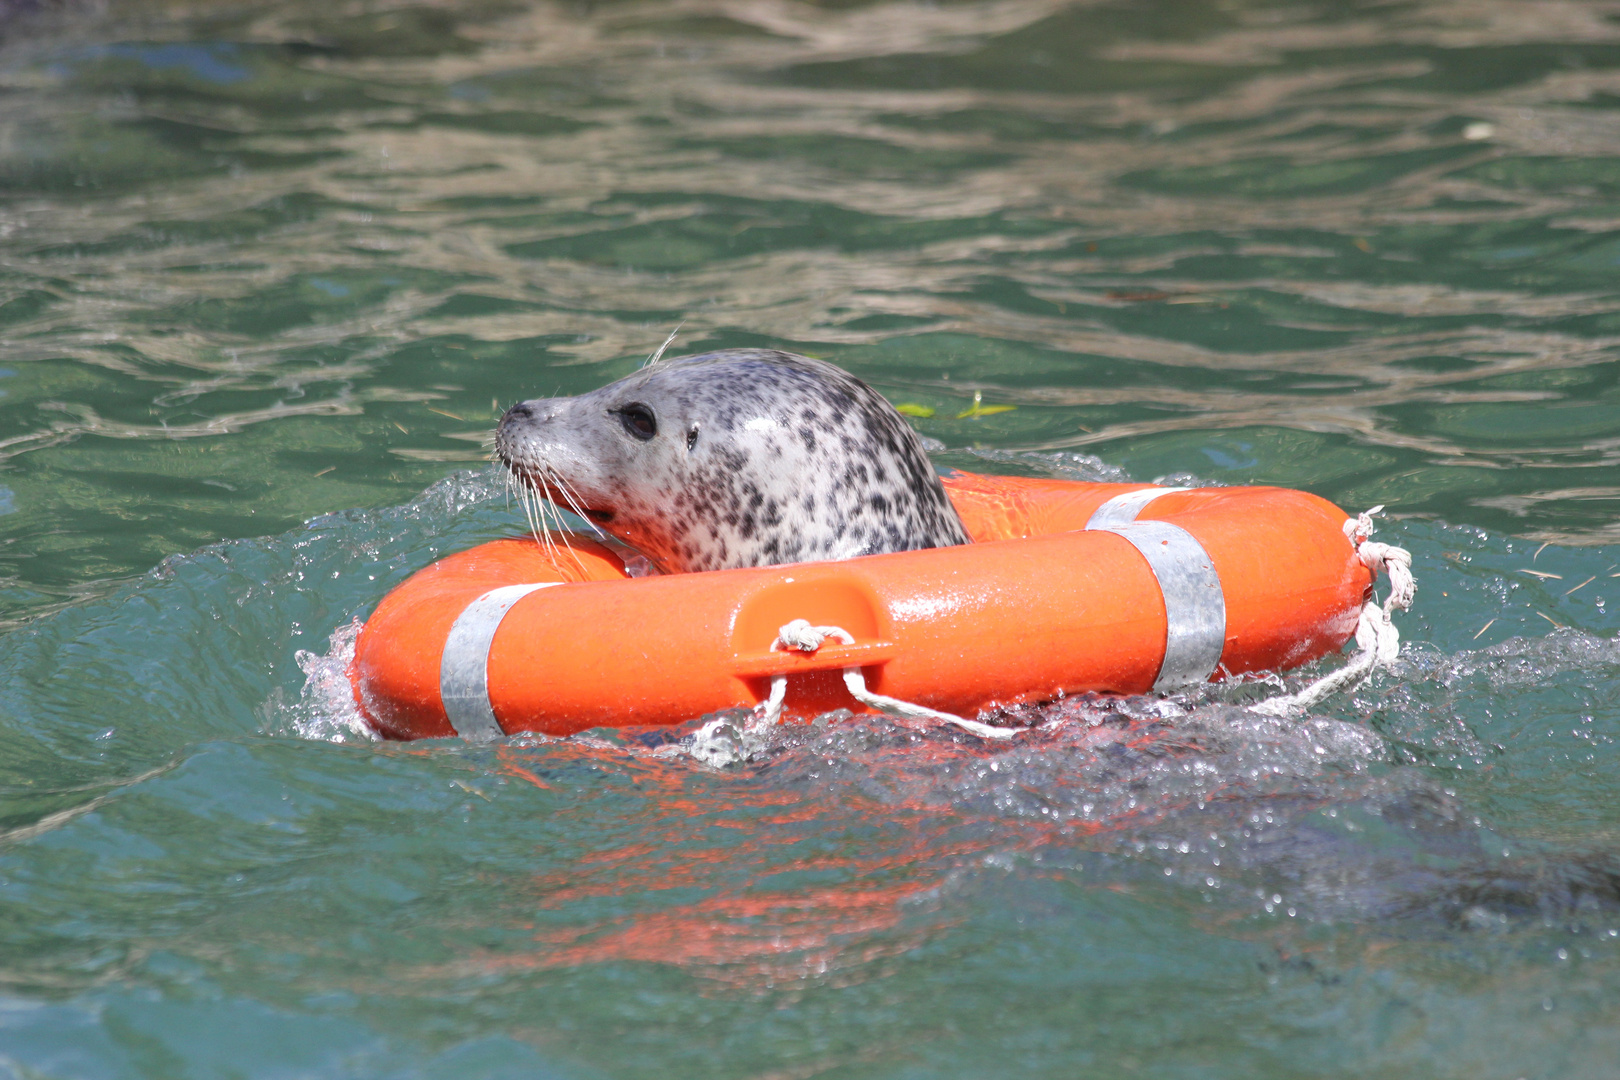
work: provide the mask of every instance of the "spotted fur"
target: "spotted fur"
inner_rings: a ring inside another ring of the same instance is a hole
[[[646,555],[665,572],[686,572],[844,558],[968,543],[968,537],[917,436],[884,397],[833,364],[776,350],[734,349],[663,361],[583,396],[525,401],[506,411],[497,430],[496,453],[517,479],[560,506],[574,508]],[[648,438],[642,409],[653,416],[656,432]]]

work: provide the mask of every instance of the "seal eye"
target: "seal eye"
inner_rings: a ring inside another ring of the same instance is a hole
[[[619,416],[626,431],[638,440],[645,441],[652,439],[657,433],[657,425],[655,416],[649,408],[639,403],[633,403],[613,411]]]

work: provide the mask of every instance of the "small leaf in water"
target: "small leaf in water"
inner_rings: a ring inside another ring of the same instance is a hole
[[[936,413],[934,408],[915,403],[903,403],[896,406],[897,411],[904,415],[919,418],[930,418]]]
[[[972,406],[957,415],[957,419],[981,417],[1014,410],[1017,406],[1009,405],[994,405],[986,406],[982,404],[982,392],[975,391]]]

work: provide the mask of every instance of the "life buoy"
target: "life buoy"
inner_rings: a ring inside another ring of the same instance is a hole
[[[350,676],[361,712],[382,736],[401,739],[460,735],[474,740],[524,732],[561,736],[600,726],[666,725],[770,700],[773,679],[786,675],[782,714],[806,718],[842,707],[864,712],[841,673],[857,669],[871,693],[969,717],[990,706],[1042,701],[1084,691],[1131,693],[1169,690],[1227,676],[1293,668],[1339,649],[1355,630],[1374,578],[1343,529],[1347,515],[1322,498],[1298,491],[1264,487],[1189,489],[955,474],[944,482],[975,544],[813,563],[631,579],[616,551],[580,536],[555,553],[530,538],[497,541],[446,558],[415,574],[385,597],[359,634]],[[843,632],[802,651],[781,648],[781,634],[796,619]]]

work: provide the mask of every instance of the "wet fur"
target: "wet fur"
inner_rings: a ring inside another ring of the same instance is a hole
[[[656,362],[621,381],[577,397],[527,400],[507,411],[497,431],[496,452],[519,484],[581,515],[646,555],[665,572],[684,572],[833,559],[968,543],[968,538],[916,434],[887,401],[869,386],[832,364],[781,351],[737,349]],[[644,442],[631,434],[618,411],[635,404],[655,414],[658,433]]]

